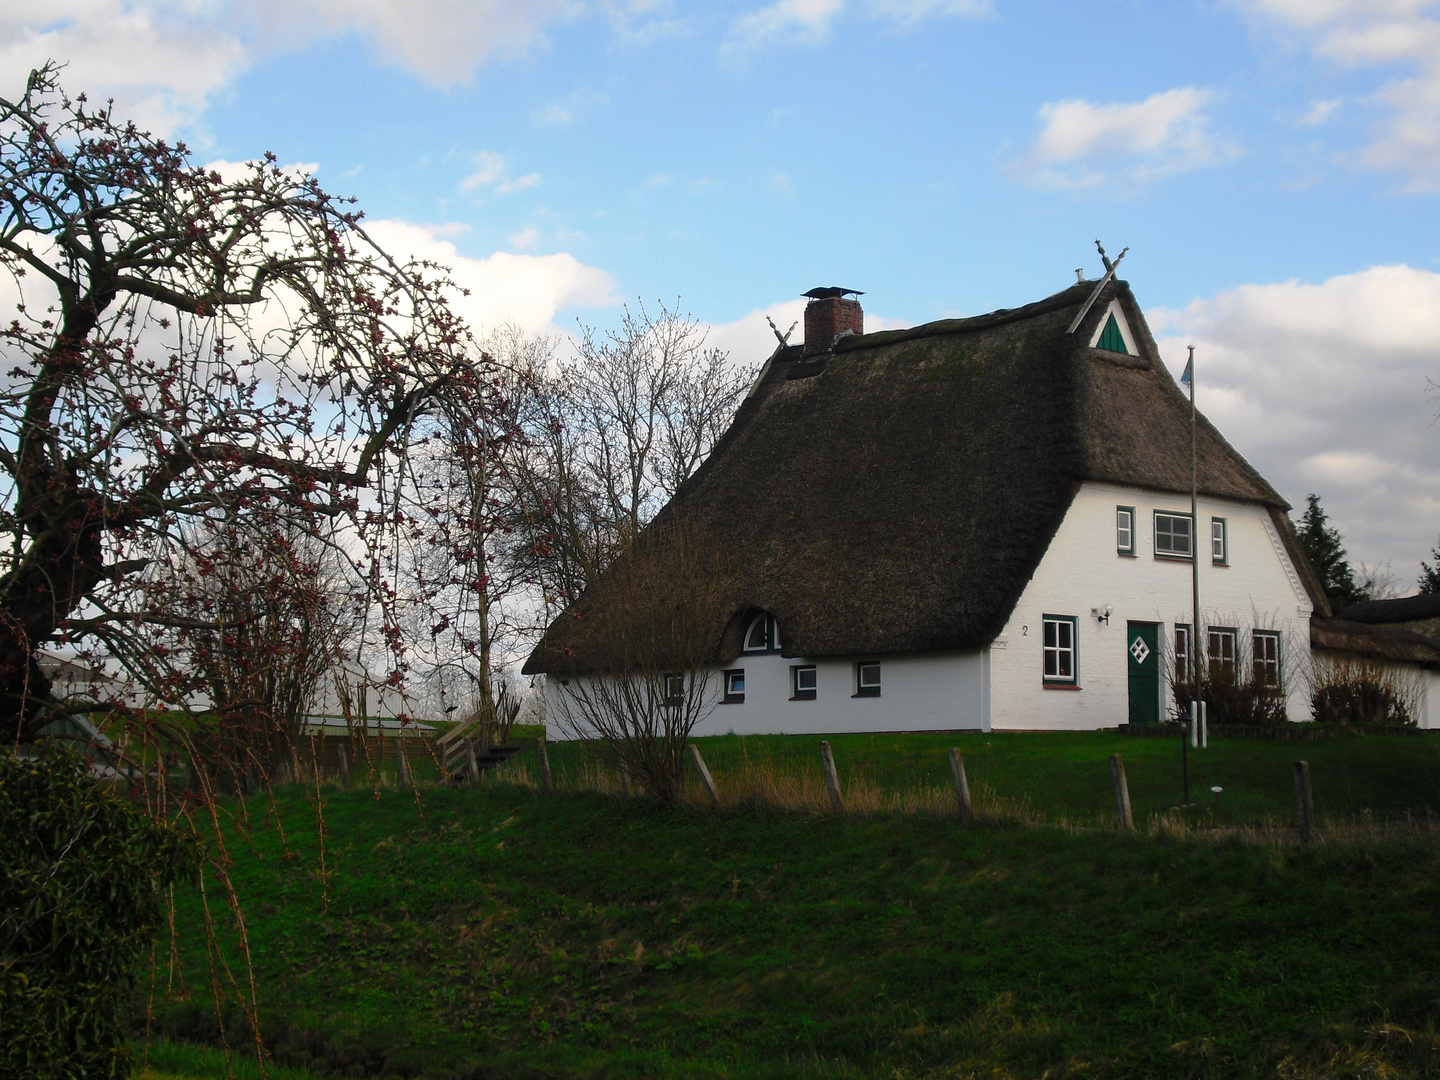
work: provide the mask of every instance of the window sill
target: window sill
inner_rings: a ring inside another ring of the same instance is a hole
[[[1077,684],[1072,682],[1051,682],[1047,681],[1042,683],[1044,689],[1051,690],[1078,691],[1082,688]]]
[[[732,697],[728,696],[722,698],[720,704],[743,704],[745,699],[742,697]]]
[[[1157,561],[1164,561],[1190,564],[1194,562],[1193,556],[1175,555],[1156,553],[1153,558]]]
[[[817,700],[817,696],[813,694],[808,695],[797,695],[789,698],[790,701],[812,701]]]
[[[1123,558],[1133,559],[1137,557],[1136,552],[1132,551],[1117,551],[1117,556]]]
[[[1230,564],[1226,561],[1216,561],[1212,560],[1211,567],[1220,568],[1229,568]]]
[[[862,691],[852,694],[852,698],[877,698],[881,696],[880,692],[877,690],[875,691]]]

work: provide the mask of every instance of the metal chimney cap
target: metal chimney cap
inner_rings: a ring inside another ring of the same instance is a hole
[[[863,291],[832,286],[814,288],[800,295],[816,300],[835,298],[849,295],[856,296],[864,295]]]

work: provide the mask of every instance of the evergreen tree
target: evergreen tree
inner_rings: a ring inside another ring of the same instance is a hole
[[[1353,570],[1347,560],[1342,538],[1337,529],[1328,524],[1328,518],[1320,503],[1319,496],[1312,493],[1307,496],[1307,508],[1300,521],[1298,536],[1308,558],[1320,579],[1322,587],[1335,610],[1369,599],[1365,590],[1357,584]]]
[[[1419,594],[1440,594],[1440,541],[1431,551],[1432,558],[1436,560],[1433,565],[1423,560],[1420,564],[1422,572],[1417,583]]]

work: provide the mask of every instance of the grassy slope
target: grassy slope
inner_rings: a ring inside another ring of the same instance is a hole
[[[971,783],[1006,801],[1019,801],[1045,819],[1089,820],[1113,813],[1108,755],[1123,754],[1137,821],[1176,805],[1181,799],[1181,750],[1177,739],[1121,736],[1114,733],[1037,733],[989,735],[917,734],[838,735],[830,737],[842,783],[863,777],[885,791],[924,785],[949,788],[948,747],[961,748]],[[1335,819],[1440,814],[1440,736],[1394,737],[1341,737],[1304,744],[1229,739],[1189,755],[1192,796],[1203,816],[1221,823],[1245,823],[1274,816],[1288,821],[1294,813],[1292,763],[1299,758],[1310,761],[1318,814]],[[749,763],[771,763],[784,772],[804,772],[820,783],[819,738],[792,736],[726,737],[697,740],[722,792],[727,774]],[[551,765],[561,786],[579,773],[583,759],[575,745],[551,745]],[[533,773],[533,753],[514,760],[511,768]],[[1225,789],[1218,797],[1209,790],[1218,785]]]
[[[1116,1077],[1364,1075],[1384,1061],[1405,1075],[1440,1075],[1436,959],[1440,954],[1440,851],[1429,839],[1324,846],[1312,851],[1001,826],[968,831],[929,817],[809,817],[759,812],[714,815],[576,793],[544,797],[522,788],[489,785],[423,796],[340,794],[328,801],[330,916],[320,917],[312,811],[299,794],[281,800],[293,857],[285,860],[272,829],[259,833],[260,861],[245,857],[236,876],[255,921],[252,938],[270,1038],[290,1063],[405,1073],[527,1075],[861,1076],[1072,1075]],[[1392,789],[1367,753],[1403,772],[1430,740],[1370,740],[1304,747],[1373,803]],[[995,736],[997,758],[1013,740],[1012,775],[1051,768],[1063,752],[1042,753],[1045,736]],[[1070,768],[1097,772],[1103,807],[1105,738],[1068,736]],[[164,1031],[204,1036],[210,1013],[198,999],[164,1011]],[[181,917],[193,988],[200,967],[195,899],[185,898]],[[1236,762],[1273,753],[1283,794],[1295,748],[1244,744]],[[1151,740],[1128,740],[1126,756],[1140,763]],[[1243,790],[1243,769],[1226,777]]]

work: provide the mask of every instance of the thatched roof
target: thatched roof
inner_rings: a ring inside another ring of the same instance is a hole
[[[1415,622],[1440,618],[1440,594],[1419,594],[1414,596],[1383,600],[1367,601],[1349,606],[1336,613],[1336,618],[1358,623],[1375,624],[1390,624]]]
[[[777,350],[715,451],[663,511],[741,560],[728,609],[715,615],[731,625],[722,654],[739,653],[739,619],[760,608],[777,616],[785,655],[849,655],[968,648],[986,645],[1000,632],[1084,480],[1102,481],[1188,496],[1191,480],[1188,400],[1165,367],[1127,284],[1110,283],[1073,336],[1066,329],[1094,287],[1085,282],[1025,308],[840,339],[831,352],[804,359],[800,346]],[[1324,602],[1289,526],[1286,503],[1202,416],[1198,442],[1200,493],[1269,507],[1318,607]],[[524,668],[527,672],[585,670],[595,650],[585,614],[606,603],[604,579],[552,625]],[[1141,355],[1133,357],[1086,347],[1113,297],[1121,303]]]
[[[1340,618],[1326,619],[1311,619],[1311,646],[1313,651],[1334,653],[1386,662],[1413,664],[1432,669],[1440,669],[1440,642],[1409,630]]]

